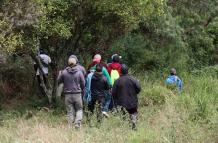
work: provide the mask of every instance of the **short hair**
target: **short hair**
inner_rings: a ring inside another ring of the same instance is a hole
[[[124,75],[128,74],[128,66],[124,64],[122,64],[121,67],[121,74]]]
[[[101,64],[97,64],[96,67],[96,72],[102,72],[103,66]]]

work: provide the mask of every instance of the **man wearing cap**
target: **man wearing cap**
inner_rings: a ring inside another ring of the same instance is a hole
[[[77,60],[76,62],[75,58],[69,58],[68,61],[68,67],[59,75],[58,80],[58,84],[63,83],[63,92],[65,95],[65,103],[67,111],[68,121],[70,128],[74,122],[75,128],[79,129],[81,125],[81,122],[83,114],[83,110],[82,95],[85,85],[85,81],[83,73],[79,70],[78,69],[76,66]]]
[[[175,89],[179,91],[180,93],[182,90],[182,85],[183,87],[182,82],[182,81],[177,75],[176,69],[174,68],[173,67],[170,71],[170,74],[167,78],[165,82],[166,86],[169,88],[174,90]]]
[[[76,60],[76,64],[75,68],[76,68],[82,72],[85,78],[86,72],[86,71],[84,67],[79,64],[79,61],[76,55],[72,55],[68,58],[74,58]],[[63,89],[63,84],[59,84],[58,89],[57,87],[56,95],[57,97],[61,97],[61,96]],[[60,73],[62,72],[61,70]]]
[[[112,91],[112,95],[115,101],[115,104],[122,107],[122,109],[124,109],[129,113],[132,124],[132,129],[136,129],[136,125],[138,110],[137,112],[138,106],[138,100],[137,93],[138,95],[141,90],[140,82],[128,74],[128,67],[124,64],[122,64],[121,67],[121,74],[120,78],[115,81]]]

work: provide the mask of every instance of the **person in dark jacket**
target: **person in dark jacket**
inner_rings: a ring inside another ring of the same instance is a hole
[[[76,67],[76,60],[73,58],[69,58],[68,63],[69,66],[61,73],[58,78],[58,82],[59,84],[63,83],[63,91],[65,95],[65,103],[67,111],[68,121],[68,122],[71,127],[74,121],[75,124],[75,128],[79,129],[81,125],[81,122],[83,114],[83,113],[82,94],[85,86],[85,81],[83,73]]]
[[[136,79],[129,75],[128,74],[128,67],[124,64],[122,64],[121,67],[121,74],[120,78],[116,80],[112,90],[112,95],[117,105],[122,107],[130,114],[130,118],[132,122],[132,128],[134,129],[136,128],[137,112],[138,114],[137,108],[138,110],[138,99],[137,95],[141,90],[140,83]]]
[[[105,95],[105,91],[108,90],[109,90],[109,85],[106,77],[103,75],[102,70],[103,66],[101,64],[97,64],[96,66],[96,70],[92,77],[91,82],[91,101],[89,105],[88,104],[89,112],[90,110],[93,114],[96,104],[98,104],[97,114],[97,118],[98,122],[100,122],[102,118],[101,116],[102,112],[101,113],[103,106],[102,108],[104,101]]]

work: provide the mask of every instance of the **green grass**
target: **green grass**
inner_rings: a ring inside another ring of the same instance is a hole
[[[82,129],[79,132],[68,128],[64,107],[48,110],[48,111],[41,108],[36,108],[37,102],[31,98],[24,102],[19,102],[12,107],[2,106],[0,114],[0,142],[7,143],[15,142],[22,143],[24,142],[29,143],[55,143],[59,142],[64,143],[72,142],[91,143],[89,142],[101,143],[105,142],[110,143],[179,143],[183,142],[198,143],[218,143],[218,80],[213,76],[204,73],[196,76],[194,75],[183,75],[183,79],[185,82],[184,92],[182,94],[178,95],[166,88],[161,80],[146,76],[139,75],[143,89],[139,97],[140,105],[139,112],[138,131],[132,131],[128,124],[128,120],[123,121],[119,114],[114,115],[107,119],[104,119],[102,124],[99,126],[90,127],[86,124],[86,120],[84,117]],[[96,126],[96,121],[94,117],[93,121]]]

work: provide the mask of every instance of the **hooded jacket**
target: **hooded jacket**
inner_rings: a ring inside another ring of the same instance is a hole
[[[105,92],[105,90],[109,90],[109,85],[107,81],[106,77],[104,77],[102,73],[98,73],[96,71],[92,77],[91,82],[91,96],[96,96],[94,97],[99,96],[97,97],[102,96],[104,96]]]
[[[68,67],[64,70],[60,76],[59,75],[58,82],[59,84],[62,83],[64,84],[64,87],[63,92],[66,94],[71,94],[82,93],[84,89],[85,85],[85,81],[83,73],[75,66],[73,67]]]
[[[112,86],[112,81],[110,76],[106,68],[104,66],[102,69],[102,73],[105,78],[106,76],[107,81],[111,88]],[[94,66],[89,69],[95,71],[96,71],[96,65],[94,65]]]
[[[115,81],[112,91],[112,95],[114,99],[116,104],[126,108],[126,109],[130,109],[137,108],[138,106],[138,100],[137,95],[141,90],[140,83],[135,79],[127,74],[125,75],[121,75],[121,77]]]

